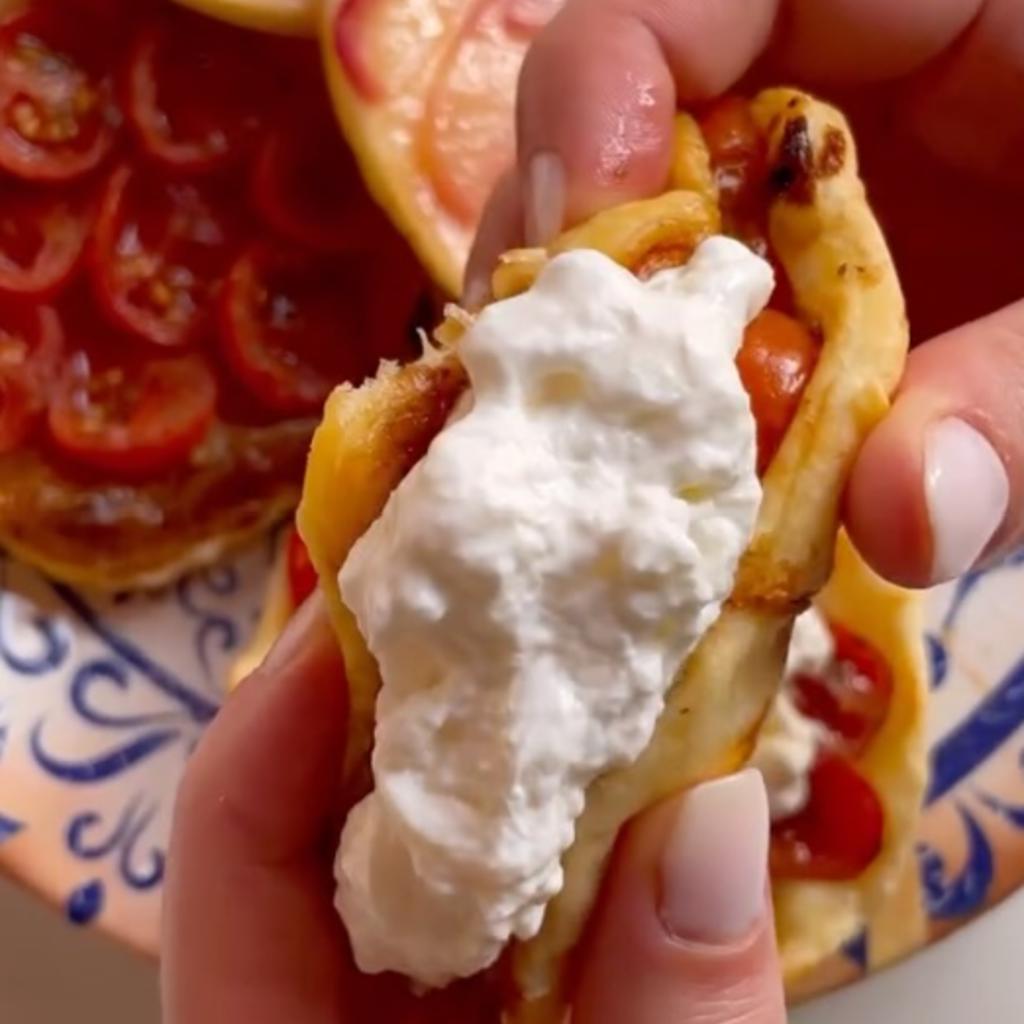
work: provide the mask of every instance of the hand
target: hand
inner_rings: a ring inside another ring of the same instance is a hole
[[[887,232],[908,298],[914,341],[926,343],[913,352],[891,412],[868,439],[851,478],[846,501],[846,523],[860,550],[882,574],[907,585],[925,585],[953,577],[1024,542],[1024,310],[1019,228],[1024,221],[1024,46],[1017,0],[569,0],[528,53],[520,81],[518,109],[518,167],[501,183],[488,209],[467,276],[467,301],[480,298],[497,255],[510,244],[542,244],[561,229],[608,205],[659,192],[667,180],[672,116],[677,105],[700,103],[733,88],[797,80],[834,98],[852,115],[871,199]]]
[[[162,982],[164,1024],[341,1024],[374,1020],[385,1024],[472,1024],[496,1020],[477,986],[455,986],[439,998],[418,1001],[393,979],[363,979],[352,967],[342,927],[332,907],[331,858],[341,824],[337,797],[346,730],[344,670],[321,604],[315,597],[299,612],[265,663],[228,701],[192,758],[179,794],[164,899]],[[783,1024],[785,1017],[766,880],[768,818],[761,776],[749,771],[666,802],[632,824],[620,843],[590,938],[585,946],[572,1024]]]

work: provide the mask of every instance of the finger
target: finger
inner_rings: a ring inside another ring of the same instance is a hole
[[[1024,126],[1019,115],[1024,101],[1024,36],[1021,32],[1021,6],[1018,0],[986,0],[969,29],[947,55],[916,80],[910,94],[910,107],[917,131],[932,150],[949,163],[972,172],[982,172],[994,180],[1024,186]]]
[[[243,1020],[252,1024],[338,1020],[341,1004],[340,980],[345,953],[342,931],[332,908],[330,863],[324,833],[334,807],[345,739],[346,698],[341,657],[320,600],[314,597],[295,617],[265,663],[229,700],[204,737],[189,766],[178,797],[165,892],[162,979],[165,1019],[170,1024]]]
[[[922,586],[947,580],[1024,543],[1024,302],[1018,303],[942,336],[912,351],[899,393],[887,418],[873,432],[859,455],[847,492],[846,513],[849,530],[859,549],[881,574],[903,585]]]
[[[738,80],[767,42],[777,4],[770,0],[570,0],[530,47],[520,77],[517,113],[519,170],[524,194],[527,244],[543,244],[566,222],[575,223],[607,205],[658,192],[667,180],[673,117],[678,101],[690,103],[714,96]]]
[[[940,54],[969,26],[984,0],[845,0],[787,0],[782,8],[781,23],[771,55],[771,65],[783,75],[818,84],[859,83],[889,80],[909,74]]]
[[[508,171],[498,182],[485,209],[468,260],[463,289],[462,305],[469,310],[476,310],[483,306],[491,296],[490,279],[499,257],[504,252],[523,243],[522,227],[523,221],[522,197],[515,171]]]
[[[528,244],[543,243],[565,223],[575,223],[603,207],[660,191],[667,178],[672,117],[678,104],[695,104],[723,93],[745,74],[775,37],[770,56],[773,77],[808,81],[856,83],[892,79],[918,69],[949,47],[974,19],[982,0],[911,0],[895,5],[887,0],[736,0],[571,0],[535,40],[520,75],[518,103],[518,158]]]
[[[586,954],[573,1010],[574,1024],[784,1024],[784,999],[767,888],[768,808],[763,782],[758,772],[748,770],[733,777],[706,784],[657,808],[631,826],[617,854]]]

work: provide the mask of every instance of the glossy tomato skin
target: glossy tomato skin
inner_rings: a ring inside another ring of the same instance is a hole
[[[320,258],[304,252],[257,245],[246,250],[232,268],[224,284],[220,302],[220,336],[225,358],[245,387],[267,408],[283,416],[317,413],[333,387],[346,381],[358,384],[373,367],[366,338],[364,279],[356,259]]]
[[[100,208],[91,255],[93,281],[99,302],[114,324],[144,340],[166,347],[183,346],[196,338],[207,324],[208,308],[235,249],[238,232],[236,216],[226,198],[201,183],[154,177],[124,163],[113,172],[107,183]]]
[[[793,681],[795,702],[800,711],[825,726],[830,735],[830,747],[846,756],[855,758],[862,755],[884,724],[889,712],[893,691],[892,671],[882,655],[863,639],[839,624],[830,624],[836,646],[835,661],[836,670],[824,678],[808,674],[796,676]]]
[[[727,96],[718,100],[704,113],[699,122],[709,153],[722,205],[727,216],[742,219],[757,215],[757,210],[765,205],[763,189],[767,172],[767,146],[751,114],[749,100],[738,96]]]
[[[316,590],[318,579],[307,549],[297,529],[293,526],[289,531],[286,556],[289,586],[293,605],[298,607]]]
[[[128,119],[143,152],[155,163],[175,173],[204,174],[231,166],[249,153],[263,126],[265,108],[273,101],[272,65],[259,57],[263,46],[258,36],[226,26],[187,11],[168,8],[146,20],[133,41],[122,94]]]
[[[757,425],[759,474],[766,471],[794,417],[805,389],[817,362],[819,347],[808,330],[796,319],[773,309],[765,309],[748,327],[736,362],[741,380],[751,400],[752,411]]]
[[[26,441],[45,411],[52,383],[59,365],[64,341],[61,321],[55,310],[48,306],[0,300],[0,454],[15,450]]]
[[[84,12],[54,3],[36,3],[22,13],[0,20],[0,170],[27,181],[53,183],[77,179],[93,170],[110,154],[121,118],[115,102],[111,65],[112,57],[110,33],[104,32],[105,23]]]
[[[215,418],[216,386],[209,368],[196,356],[149,360],[135,365],[95,367],[86,353],[79,352],[67,361],[50,404],[48,420],[51,437],[60,452],[77,463],[119,476],[131,478],[157,475],[184,465],[207,434]]]
[[[777,880],[788,879],[842,881],[857,878],[871,863],[881,850],[885,823],[883,808],[877,794],[849,760],[825,752],[819,759],[809,776],[810,794],[806,807],[796,815],[773,824],[770,851],[771,876]]]
[[[89,195],[81,190],[71,192],[37,189],[6,182],[0,192],[0,295],[31,298],[35,300],[51,298],[67,284],[79,267],[94,214],[94,205]]]
[[[290,242],[324,252],[342,252],[366,245],[372,238],[387,236],[393,232],[381,211],[375,206],[363,183],[354,158],[321,89],[309,89],[283,111],[261,145],[252,170],[250,187],[253,206],[271,230]]]

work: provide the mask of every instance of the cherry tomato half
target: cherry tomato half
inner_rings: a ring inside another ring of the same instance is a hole
[[[356,258],[315,257],[300,251],[271,250],[266,244],[249,247],[234,265],[225,282],[220,302],[220,333],[226,359],[247,389],[266,407],[282,415],[301,415],[318,411],[334,386],[345,381],[358,383],[375,367],[366,337],[364,278]]]
[[[324,101],[321,88],[310,95],[303,95],[279,125],[267,137],[254,164],[251,187],[253,204],[267,225],[288,240],[322,251],[340,251],[366,242],[373,231],[386,232],[390,227],[367,194],[353,157],[331,112]]]
[[[773,879],[849,880],[856,877],[870,865],[881,849],[884,826],[884,813],[877,795],[869,784],[847,760],[827,754],[821,757],[809,775],[810,795],[807,805],[799,814],[773,824],[770,852],[770,866]]]
[[[0,194],[0,293],[17,296],[48,297],[57,292],[69,279],[78,267],[92,219],[91,204],[83,197],[7,183]]]
[[[199,358],[191,356],[150,361],[122,366],[94,367],[87,353],[78,351],[68,361],[55,388],[49,411],[49,431],[60,452],[78,463],[115,474],[136,477],[156,475],[185,463],[196,446],[203,440],[214,419],[217,389],[211,372]]]
[[[758,472],[764,474],[777,450],[795,414],[804,390],[812,374],[818,358],[818,347],[810,333],[799,321],[773,309],[765,309],[748,327],[736,362],[742,382],[750,398],[753,413],[757,426],[758,448]]]
[[[25,180],[55,182],[76,178],[94,169],[112,148],[119,120],[110,72],[108,38],[93,19],[64,9],[61,4],[36,4],[26,12],[0,22],[0,168]]]
[[[315,591],[318,581],[317,576],[306,547],[296,528],[292,527],[289,532],[286,555],[289,586],[293,603],[297,608]]]
[[[810,675],[799,675],[794,679],[795,699],[800,711],[825,725],[831,734],[833,747],[848,757],[857,757],[863,752],[882,726],[888,714],[893,690],[891,670],[882,655],[861,638],[837,623],[831,626],[836,646],[835,661],[838,670],[823,678]]]
[[[58,367],[63,346],[63,334],[58,313],[48,306],[0,301],[0,454],[16,449],[23,443],[45,410],[50,391],[50,386]]]
[[[749,102],[742,97],[726,96],[709,108],[700,120],[700,126],[706,143],[725,212],[742,211],[753,205],[759,205],[760,191],[767,169],[767,146],[751,114]]]
[[[173,346],[189,342],[202,327],[208,315],[210,301],[232,257],[237,231],[236,219],[226,199],[200,183],[151,177],[124,164],[114,172],[107,183],[99,213],[92,254],[92,271],[99,300],[115,324],[158,345]]]
[[[261,129],[261,111],[270,98],[267,63],[259,58],[243,30],[227,27],[189,12],[168,10],[148,21],[136,36],[129,59],[126,89],[126,111],[144,152],[156,162],[179,172],[207,172],[237,161],[248,149]]]

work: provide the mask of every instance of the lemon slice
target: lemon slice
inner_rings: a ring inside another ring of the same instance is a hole
[[[321,30],[329,83],[334,103],[372,193],[402,231],[439,285],[452,295],[460,292],[464,265],[480,214],[494,182],[514,159],[514,109],[517,74],[530,41],[562,4],[559,0],[325,0]]]
[[[311,37],[315,35],[322,0],[176,0],[180,4],[217,19],[243,27],[286,35]]]

